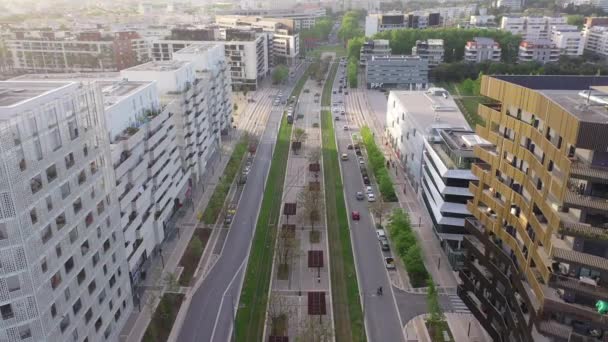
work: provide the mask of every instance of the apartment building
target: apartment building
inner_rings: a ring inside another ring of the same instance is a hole
[[[551,39],[552,35],[552,28],[554,27],[558,28],[563,25],[567,25],[567,17],[514,17],[504,16],[501,21],[500,30],[508,31],[515,35],[521,35],[523,40]]]
[[[326,8],[317,6],[311,6],[301,5],[296,7],[287,9],[273,9],[251,8],[217,11],[216,15],[230,15],[247,16],[268,18],[287,19],[293,20],[294,24],[294,29],[297,31],[314,27],[316,20],[325,17],[327,14]]]
[[[466,220],[465,227],[469,233],[464,239],[467,256],[464,270],[459,273],[463,284],[458,287],[458,294],[495,341],[600,341],[608,337],[608,322],[595,304],[607,297],[608,268],[606,236],[608,213],[606,186],[608,177],[606,156],[608,127],[605,118],[608,78],[599,76],[483,76],[481,93],[494,101],[492,106],[481,105],[478,112],[486,122],[485,127],[478,126],[478,133],[495,146],[475,148],[474,153],[481,161],[473,165],[472,171],[479,179],[478,185],[470,185],[474,198],[466,204],[474,217]]]
[[[429,39],[427,40],[417,40],[415,45],[412,49],[412,55],[417,56],[428,61],[429,67],[432,68],[444,62],[444,43],[443,39]]]
[[[473,27],[495,27],[496,25],[496,17],[493,15],[471,15],[470,18],[469,24]]]
[[[437,134],[437,129],[444,128],[454,128],[471,129],[452,98],[444,88],[430,88],[424,91],[393,91],[389,92],[386,120],[387,125],[386,132],[388,142],[394,150],[399,162],[404,168],[407,176],[417,193],[421,193],[422,187],[423,153],[426,140]]]
[[[473,153],[473,147],[478,146],[491,146],[489,142],[481,138],[469,129],[455,128],[441,128],[432,131],[430,137],[424,143],[422,167],[422,195],[425,206],[431,217],[435,234],[439,238],[440,244],[446,253],[450,264],[454,270],[459,270],[464,264],[464,255],[462,247],[463,235],[467,233],[464,228],[465,218],[472,216],[465,205],[473,196],[469,189],[469,183],[477,184],[477,178],[470,172],[471,164],[477,160]]]
[[[391,55],[391,49],[388,40],[371,40],[363,43],[363,44],[360,50],[360,65],[366,65],[367,61],[373,56],[386,56]]]
[[[515,11],[521,10],[522,6],[522,0],[496,0],[496,7],[499,8],[504,8]]]
[[[552,30],[551,40],[560,51],[560,55],[575,56],[579,56],[583,54],[585,43],[585,38],[583,32],[573,25],[564,25],[560,26],[553,26],[551,32]]]
[[[549,40],[525,40],[520,43],[518,51],[518,63],[537,62],[544,64],[558,61],[560,53],[560,51],[554,43]]]
[[[585,51],[601,56],[608,57],[608,26],[592,26],[584,31],[585,41],[584,51]]]
[[[273,64],[286,64],[291,65],[299,55],[300,47],[300,43],[299,34],[295,32],[295,25],[293,19],[274,19],[258,17],[232,16],[216,16],[215,25],[221,28],[226,28],[246,30],[252,30],[258,32],[267,34],[268,41],[272,41],[272,47],[270,59]]]
[[[226,133],[231,127],[232,117],[232,108],[231,89],[229,71],[224,55],[224,51],[221,44],[209,43],[197,43],[174,54],[174,60],[168,61],[151,62],[122,71],[121,76],[130,80],[145,81],[155,81],[162,100],[174,101],[176,138],[180,156],[181,166],[186,177],[192,179],[192,183],[201,184],[207,171],[215,166],[211,158],[219,146],[222,134]]]
[[[104,36],[99,32],[86,32],[80,34],[76,37],[56,38],[45,37],[36,39],[26,37],[6,40],[6,46],[14,69],[29,72],[66,72],[81,71],[85,72],[98,71],[117,71],[149,60],[149,43],[147,39],[142,38],[135,32],[118,32],[111,36]]]
[[[2,320],[1,339],[8,341],[34,340],[39,341],[116,341],[132,307],[132,300],[118,200],[112,186],[115,182],[111,166],[110,146],[105,131],[105,121],[101,89],[95,85],[72,82],[7,81],[0,83],[1,142],[2,150],[0,184],[2,195],[0,227],[2,298],[0,309]]]
[[[472,41],[468,41],[465,46],[464,60],[468,62],[475,63],[479,63],[487,61],[496,62],[500,62],[502,50],[500,45],[491,38],[481,37],[475,37]]]
[[[218,29],[216,34],[204,36],[208,38],[214,37],[209,42],[193,39],[186,39],[193,35],[189,33],[179,34],[174,33],[172,37],[179,38],[183,40],[158,40],[153,43],[151,55],[154,61],[167,61],[172,60],[176,52],[192,45],[203,43],[213,43],[223,45],[225,57],[230,69],[230,73],[231,83],[234,90],[248,89],[253,90],[257,89],[258,82],[268,75],[271,64],[272,52],[273,47],[272,42],[268,40],[268,34],[251,31],[228,29]]]
[[[371,37],[377,33],[389,30],[407,28],[419,28],[436,27],[441,25],[441,18],[438,12],[428,13],[407,13],[391,12],[389,13],[372,13],[367,15],[365,21],[365,33],[366,37]]]
[[[387,56],[371,56],[367,63],[366,72],[366,81],[368,89],[383,89],[392,88],[412,90],[422,90],[427,88],[429,70],[428,61],[417,56],[395,55],[389,55]]]

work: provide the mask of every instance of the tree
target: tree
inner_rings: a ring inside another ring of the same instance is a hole
[[[305,130],[301,128],[296,128],[294,131],[293,135],[293,139],[292,148],[297,155],[297,151],[301,148],[302,143],[306,140],[307,136],[307,134]]]
[[[574,25],[579,27],[580,29],[583,26],[585,18],[583,15],[575,14],[573,15],[568,15],[567,18],[567,23],[570,25]]]
[[[323,316],[307,315],[301,323],[301,326],[296,337],[296,342],[327,342],[331,341],[333,337],[333,333],[331,325],[328,320],[321,318]]]
[[[168,273],[167,273],[164,279],[165,284],[167,293],[168,292],[177,292],[179,289],[179,285],[178,280],[174,272],[170,272]]]
[[[203,246],[202,242],[197,235],[194,235],[192,239],[189,244],[188,249],[190,254],[196,256],[201,255],[203,250]]]
[[[357,60],[361,59],[360,58],[360,51],[365,41],[365,37],[354,37],[348,41],[347,47],[348,57],[349,59],[353,58]]]
[[[427,320],[427,323],[430,328],[431,337],[433,341],[439,341],[443,339],[442,334],[443,333],[444,317],[439,303],[437,291],[433,280],[429,278],[427,281],[428,288],[427,297],[427,305],[430,315]]]
[[[276,293],[272,292],[271,293],[268,299],[268,308],[267,313],[268,317],[268,321],[270,325],[270,334],[277,336],[283,336],[287,334],[286,327],[287,329],[287,320],[290,315],[292,310],[290,308],[287,298]]]
[[[318,163],[320,162],[321,154],[320,148],[314,148],[309,152],[308,157],[309,163],[313,164]]]
[[[321,219],[321,214],[323,203],[323,199],[321,191],[311,189],[308,187],[303,189],[298,193],[297,198],[301,205],[304,215],[309,221],[311,226],[311,230],[315,231],[314,230],[315,223]]]
[[[277,84],[282,83],[286,80],[289,74],[289,72],[288,68],[284,65],[280,64],[281,65],[276,66],[272,74],[272,78],[273,84]]]
[[[347,66],[347,72],[348,82],[351,88],[356,88],[358,85],[357,72],[358,74],[358,62],[355,58],[351,58]]]
[[[385,204],[382,200],[378,200],[378,201],[370,203],[370,212],[378,219],[378,223],[381,227],[383,222],[384,221],[382,221],[384,213],[386,209],[386,205]]]
[[[294,257],[296,256],[296,252],[297,242],[294,235],[294,232],[290,230],[285,228],[281,228],[279,235],[279,239],[277,248],[277,252],[278,274],[279,279],[288,279],[290,266],[293,262]]]

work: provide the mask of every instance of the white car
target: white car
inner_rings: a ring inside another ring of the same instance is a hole
[[[359,164],[363,165],[364,163],[365,165],[365,162],[363,157],[359,156],[358,161],[359,159]]]
[[[368,202],[375,202],[376,199],[374,194],[372,193],[371,193],[367,195],[368,199]]]
[[[365,188],[367,194],[372,194],[373,192],[373,188],[370,186],[366,186],[366,190]]]
[[[388,270],[394,270],[396,268],[395,263],[395,262],[394,258],[390,257],[385,257],[385,265]]]
[[[385,239],[387,238],[384,229],[377,229],[376,232],[378,239],[379,240]]]

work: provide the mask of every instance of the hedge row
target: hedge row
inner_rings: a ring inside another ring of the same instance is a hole
[[[404,263],[409,276],[412,287],[422,287],[427,286],[427,282],[429,275],[423,261],[421,249],[412,230],[409,216],[400,208],[394,210],[389,220],[388,229],[392,240],[396,248],[396,251]]]
[[[386,161],[383,154],[376,144],[372,133],[369,127],[366,126],[361,128],[361,136],[367,151],[370,166],[374,174],[379,187],[379,189],[385,201],[393,202],[397,201],[397,198],[392,181],[388,173],[388,169],[386,167]]]

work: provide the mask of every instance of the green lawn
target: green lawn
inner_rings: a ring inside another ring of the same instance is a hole
[[[236,336],[238,341],[261,341],[263,333],[265,320],[269,286],[271,279],[272,266],[277,227],[280,216],[284,182],[289,153],[292,125],[287,124],[286,116],[283,115],[268,176],[268,180],[265,189],[250,253],[236,318]],[[291,95],[299,96],[308,75],[307,71],[298,82]]]
[[[220,182],[217,185],[202,216],[202,220],[205,224],[210,225],[215,224],[222,209],[227,195],[236,175],[240,168],[243,157],[247,150],[249,140],[247,135],[245,134],[235,146],[229,161],[227,164]]]
[[[324,45],[316,47],[312,50],[307,52],[306,55],[308,57],[319,58],[323,52],[335,52],[337,57],[347,56],[346,55],[346,50],[344,46],[340,45]]]
[[[143,339],[144,342],[162,342],[167,341],[177,314],[180,309],[184,294],[165,293],[161,299],[153,314],[152,319],[145,332]]]
[[[478,104],[485,101],[485,98],[482,96],[476,96],[462,91],[459,83],[447,82],[438,82],[437,85],[444,88],[449,91],[452,96],[456,96],[455,101],[467,121],[474,130],[477,124],[482,126],[485,124],[484,120],[477,114]]]
[[[331,269],[332,300],[335,325],[335,335],[336,341],[365,341],[365,334],[356,273],[348,223],[348,217],[343,192],[343,188],[339,165],[338,151],[336,145],[332,114],[328,111],[322,111],[321,126],[322,126],[323,168],[325,183],[325,191],[329,249]],[[329,80],[325,85],[322,98],[322,106],[330,106],[332,84],[338,65],[334,65],[330,71]]]

